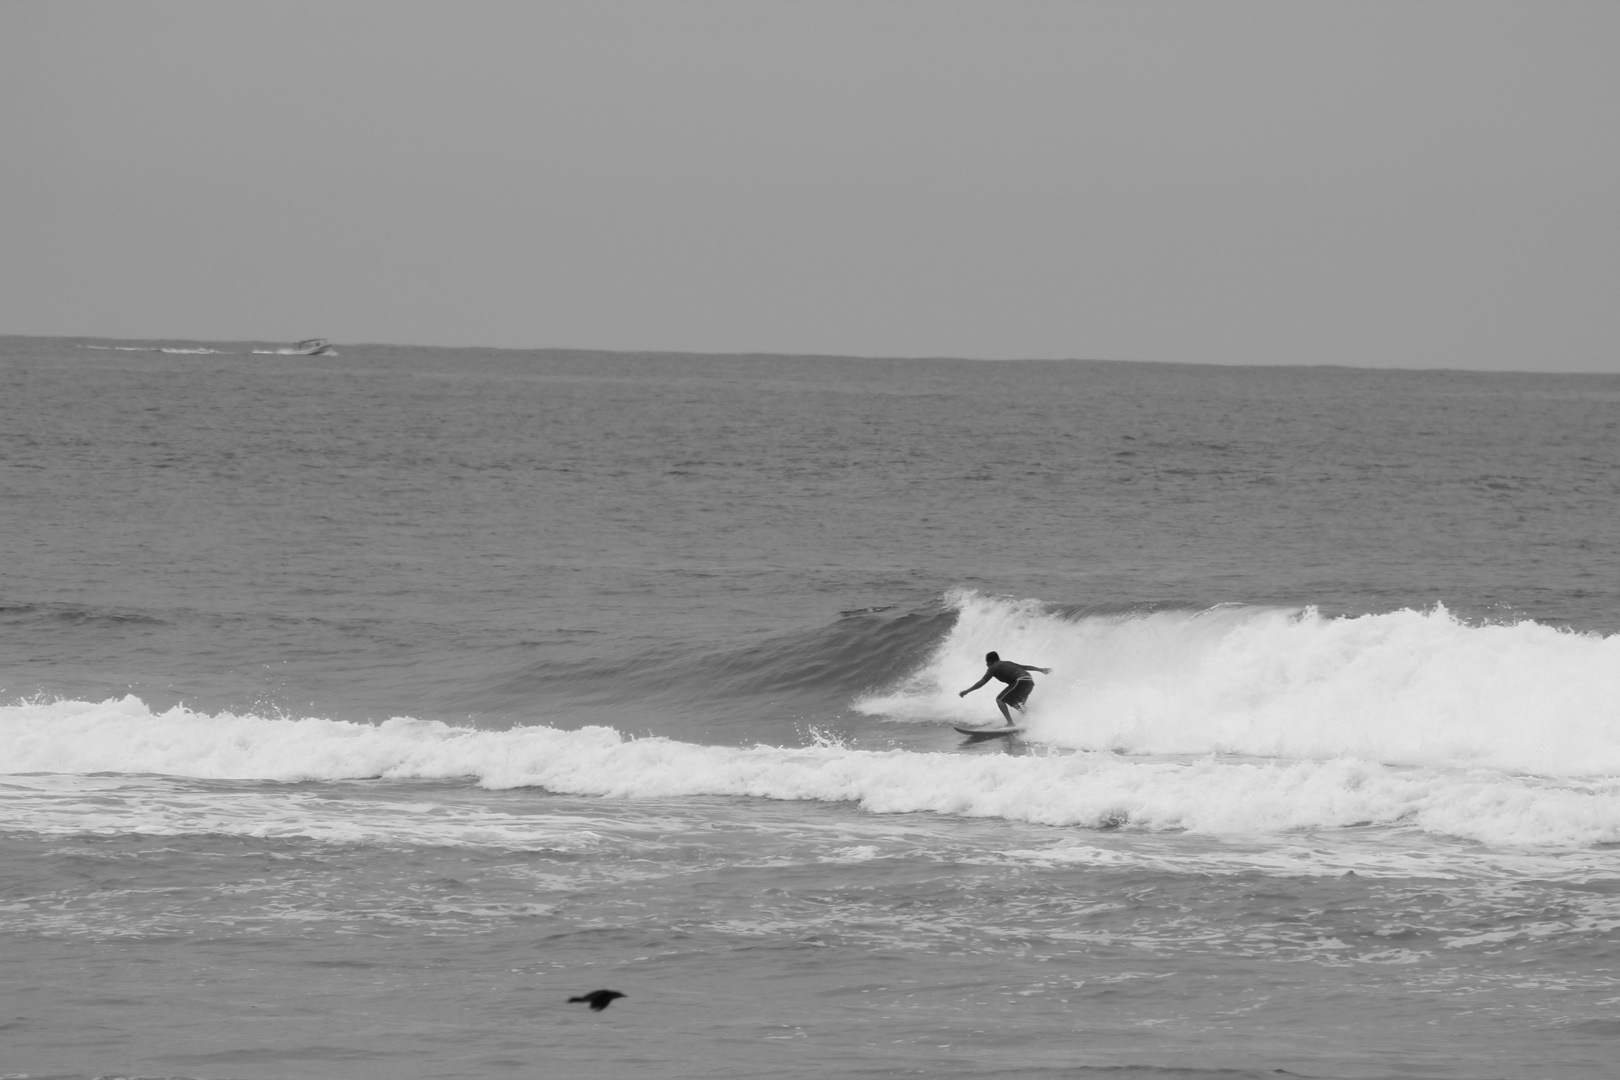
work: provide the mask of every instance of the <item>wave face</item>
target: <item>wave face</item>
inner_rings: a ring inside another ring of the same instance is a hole
[[[1133,754],[1230,755],[1319,761],[1348,758],[1384,764],[1454,769],[1479,768],[1569,777],[1620,775],[1620,635],[1581,634],[1530,623],[1469,625],[1440,608],[1337,618],[1302,610],[1230,606],[1201,611],[1093,613],[964,593],[953,598],[960,617],[926,662],[894,690],[861,698],[855,706],[864,713],[909,721],[993,719],[996,683],[963,700],[956,694],[982,675],[984,652],[1054,669],[1039,677],[1027,711],[1031,736],[1052,746]]]
[[[828,625],[762,637],[746,645],[719,646],[703,641],[666,644],[633,653],[560,663],[550,660],[533,662],[491,680],[473,701],[489,715],[519,715],[538,701],[546,702],[555,715],[591,720],[618,717],[642,730],[683,737],[699,733],[749,742],[793,739],[796,721],[820,722],[847,708],[852,698],[893,682],[895,673],[916,670],[957,620],[957,613],[948,605],[933,602],[911,612],[891,609],[848,611]]]

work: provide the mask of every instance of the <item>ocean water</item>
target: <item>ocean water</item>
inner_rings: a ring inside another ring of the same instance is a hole
[[[0,1076],[218,1079],[591,1077],[1612,1078],[1620,1064],[1620,377],[1072,363],[705,356],[347,346],[315,358],[260,344],[0,338]],[[1023,739],[965,742],[950,725],[995,719],[994,685],[962,699],[989,649],[1041,667]],[[566,999],[601,987],[629,995],[598,1014]]]

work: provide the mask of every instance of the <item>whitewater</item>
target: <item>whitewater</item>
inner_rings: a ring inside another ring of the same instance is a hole
[[[218,1078],[855,1075],[1408,1078],[1608,1077],[1620,1028],[1620,563],[1613,547],[1619,383],[1610,377],[419,349],[351,344],[318,358],[255,342],[135,342],[0,338],[0,478],[9,511],[0,517],[0,1076]],[[1020,738],[968,743],[951,725],[994,720],[993,687],[963,698],[990,652],[1040,667]],[[628,994],[598,1017],[566,999],[602,986]]]

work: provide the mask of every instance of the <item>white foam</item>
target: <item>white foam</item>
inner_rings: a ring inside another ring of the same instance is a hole
[[[225,780],[470,779],[488,788],[538,787],[563,794],[642,798],[735,796],[853,803],[874,813],[931,812],[1055,825],[1243,836],[1373,825],[1400,826],[1500,845],[1567,849],[1620,841],[1620,780],[1538,778],[1494,770],[1396,766],[1356,759],[1265,761],[1219,759],[1143,760],[1107,753],[1065,753],[1027,756],[856,750],[834,745],[735,748],[693,745],[661,738],[629,739],[606,727],[567,731],[540,725],[488,732],[402,718],[376,726],[318,719],[199,714],[178,708],[155,714],[134,697],[104,702],[39,702],[0,707],[0,773],[144,774]]]
[[[400,847],[435,845],[587,852],[601,848],[604,835],[624,832],[621,824],[577,815],[513,814],[453,800],[399,798],[335,798],[323,787],[284,788],[270,785],[212,790],[165,777],[137,776],[34,774],[0,781],[0,817],[8,828],[49,836],[116,835],[133,834],[162,837],[210,835],[264,838],[303,838],[329,843]]]
[[[860,711],[901,720],[993,719],[995,684],[964,700],[956,694],[982,675],[984,652],[1054,669],[1052,676],[1038,676],[1027,719],[1032,737],[1057,746],[1151,754],[1228,754],[1314,760],[1351,757],[1388,764],[1459,768],[1479,767],[1564,776],[1620,775],[1620,637],[1570,633],[1539,624],[1469,626],[1440,609],[1333,619],[1315,612],[1231,607],[1202,611],[1068,620],[1038,607],[962,592],[957,625],[928,662],[895,689],[854,703]]]

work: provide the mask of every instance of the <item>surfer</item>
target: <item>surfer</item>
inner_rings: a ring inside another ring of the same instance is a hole
[[[1024,703],[1035,685],[1030,671],[1050,673],[1048,668],[1001,660],[995,651],[986,654],[987,669],[983,677],[971,687],[960,692],[959,696],[963,697],[986,684],[992,677],[1009,685],[996,697],[996,703],[1010,727],[1014,724],[1009,708],[1017,708],[1021,713],[1024,709]]]

